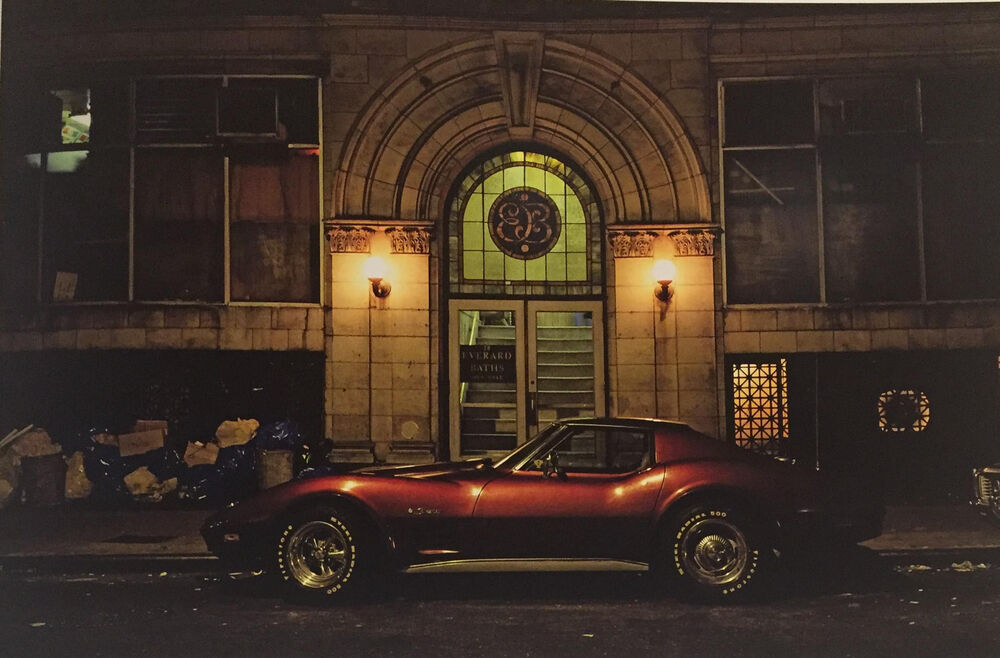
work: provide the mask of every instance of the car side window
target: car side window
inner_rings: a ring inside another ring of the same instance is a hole
[[[571,432],[544,454],[539,454],[534,461],[539,462],[545,458],[547,454],[551,454],[558,466],[567,473],[595,473],[618,474],[633,472],[648,466],[650,462],[650,438],[648,433],[640,430],[609,428],[578,428]],[[539,466],[532,464],[528,470],[539,470]]]

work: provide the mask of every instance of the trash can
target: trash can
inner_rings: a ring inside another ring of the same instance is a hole
[[[263,490],[291,480],[293,468],[293,450],[262,450],[257,455],[257,465],[258,487]]]
[[[65,480],[67,467],[61,454],[26,457],[21,458],[21,476],[22,498],[25,505],[40,506],[57,505],[63,503],[65,499]]]

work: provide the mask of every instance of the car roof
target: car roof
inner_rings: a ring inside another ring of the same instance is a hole
[[[561,424],[615,426],[634,428],[653,429],[666,426],[673,428],[687,428],[688,424],[677,421],[652,418],[628,417],[579,417],[577,418],[570,418],[560,419],[556,422]]]

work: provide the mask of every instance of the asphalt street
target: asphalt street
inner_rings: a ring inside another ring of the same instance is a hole
[[[44,656],[458,656],[995,656],[1000,635],[1000,568],[973,562],[909,564],[860,551],[844,561],[807,560],[779,572],[761,595],[738,605],[710,606],[680,601],[657,590],[648,574],[589,574],[415,575],[397,577],[383,594],[345,604],[314,606],[286,601],[265,576],[163,571],[122,574],[9,571],[0,574],[0,656]]]

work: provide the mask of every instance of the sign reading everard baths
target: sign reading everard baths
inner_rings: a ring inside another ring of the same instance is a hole
[[[515,345],[461,345],[460,350],[460,378],[462,382],[479,383],[514,382],[516,374],[515,355]]]

